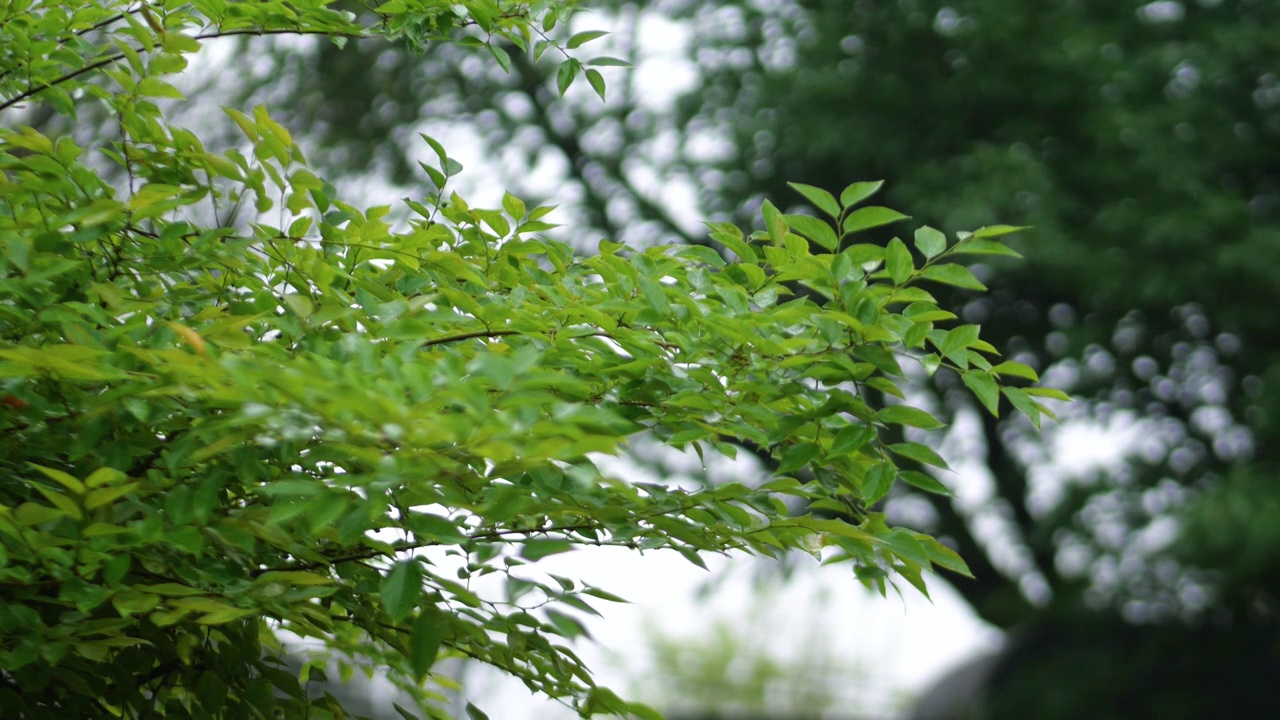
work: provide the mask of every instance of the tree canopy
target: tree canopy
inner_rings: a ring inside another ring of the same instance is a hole
[[[903,396],[907,376],[949,375],[968,388],[986,413],[1012,406],[1038,425],[1058,391],[1035,387],[1036,371],[1009,359],[934,298],[936,289],[985,290],[966,262],[1015,254],[998,239],[1018,229],[997,224],[949,236],[870,201],[882,184],[856,181],[837,193],[797,183],[788,191],[813,207],[787,214],[764,202],[757,230],[714,221],[705,245],[634,248],[605,239],[591,255],[548,237],[554,210],[505,193],[498,208],[475,207],[451,188],[462,166],[432,136],[420,136],[420,194],[369,208],[345,202],[266,105],[231,108],[188,129],[170,120],[185,100],[178,77],[206,46],[232,36],[315,35],[342,45],[399,42],[413,52],[448,43],[501,68],[551,58],[559,94],[578,81],[605,95],[600,67],[621,62],[589,51],[598,31],[562,32],[576,2],[386,2],[359,16],[319,2],[14,2],[0,10],[0,496],[0,702],[18,717],[345,717],[335,697],[313,697],[279,659],[290,637],[319,643],[353,669],[385,673],[419,702],[402,713],[445,717],[438,657],[470,658],[491,664],[586,715],[657,713],[597,686],[568,643],[585,633],[578,617],[620,597],[572,579],[537,572],[538,559],[587,545],[675,551],[698,564],[702,553],[738,550],[770,556],[797,550],[852,566],[855,577],[882,591],[897,578],[925,591],[923,572],[938,567],[967,574],[962,557],[928,534],[891,524],[875,506],[898,483],[946,495],[929,468],[947,467],[925,434],[943,424]],[[617,462],[638,437],[711,457],[749,450],[768,460],[772,480],[693,487],[632,480]],[[864,243],[866,231],[893,226],[907,238]]]
[[[639,30],[661,18],[663,53],[682,55],[694,79],[681,87],[675,113],[641,102],[632,87],[617,88],[606,106],[549,104],[543,71],[517,64],[511,76],[476,77],[448,71],[448,57],[403,55],[365,75],[373,60],[321,52],[313,62],[376,81],[336,88],[349,103],[313,116],[298,106],[295,120],[329,130],[332,144],[365,147],[378,132],[403,132],[402,123],[459,109],[482,121],[492,146],[522,140],[564,160],[566,187],[579,187],[586,221],[608,233],[700,243],[661,198],[678,181],[700,190],[704,214],[749,223],[763,197],[786,202],[788,179],[837,187],[849,172],[887,179],[886,201],[947,232],[1001,220],[1036,228],[1016,240],[1028,263],[982,263],[990,296],[946,300],[995,344],[1073,391],[1072,419],[1136,437],[1123,461],[1048,483],[1043,473],[1048,447],[1028,437],[1024,426],[984,415],[945,373],[930,388],[940,417],[955,426],[977,419],[975,484],[990,480],[990,501],[967,505],[901,488],[890,499],[961,549],[976,577],[953,581],[981,618],[1055,645],[1052,656],[1124,659],[1065,671],[1053,663],[1023,685],[1017,678],[1046,646],[1034,644],[1011,656],[998,686],[1028,704],[993,714],[1070,717],[1113,711],[1138,688],[1161,694],[1191,716],[1223,712],[1223,696],[1204,687],[1243,687],[1228,657],[1275,669],[1280,555],[1274,532],[1279,369],[1271,306],[1275,300],[1280,89],[1275,72],[1277,5],[1253,0],[1166,2],[903,0],[899,2],[668,0],[609,5],[620,32],[609,39],[619,55],[635,63],[659,62]],[[389,94],[379,75],[418,68],[431,81]],[[1188,649],[1179,668],[1159,667],[1179,645]],[[380,161],[395,167],[395,146],[382,144]],[[1267,706],[1272,697],[1242,688],[1241,695]]]

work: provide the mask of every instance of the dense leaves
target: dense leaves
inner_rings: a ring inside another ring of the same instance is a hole
[[[1273,542],[1280,366],[1272,308],[1276,303],[1280,89],[1275,72],[1280,4],[1247,0],[1185,2],[964,0],[717,2],[617,3],[610,50],[634,62],[651,81],[611,87],[610,104],[550,104],[550,74],[516,64],[512,77],[451,71],[447,54],[389,59],[368,44],[358,56],[322,50],[296,95],[343,102],[299,104],[290,127],[313,123],[346,163],[373,158],[395,168],[400,146],[378,141],[420,117],[472,112],[489,148],[526,148],[541,163],[561,159],[587,221],[613,237],[702,241],[662,199],[683,186],[701,191],[705,213],[749,223],[763,197],[827,207],[787,179],[834,190],[854,175],[889,179],[877,200],[948,232],[1002,220],[1035,226],[1035,233],[1013,239],[1027,263],[973,254],[975,275],[992,293],[939,298],[1027,367],[998,366],[997,375],[1025,378],[1030,367],[1073,389],[1073,419],[1127,445],[1124,461],[1077,471],[1078,454],[1029,437],[1022,421],[999,422],[948,373],[935,375],[936,414],[955,428],[977,428],[981,436],[967,439],[976,491],[989,471],[990,494],[906,498],[899,507],[960,547],[977,577],[954,582],[980,616],[1001,627],[1063,624],[1046,636],[1077,639],[1121,669],[1169,652],[1110,629],[1114,622],[1172,624],[1158,631],[1176,637],[1188,624],[1210,622],[1225,635],[1214,643],[1233,658],[1262,654],[1273,664],[1280,592],[1280,543]],[[1056,717],[1114,711],[1104,686],[1074,687],[1081,674],[1051,670],[1049,682],[1014,691],[1033,703],[1019,712],[1050,717],[1049,692],[1080,701]],[[1218,683],[1171,680],[1158,689],[1191,716],[1222,711],[1222,693],[1188,696]],[[1150,684],[1112,669],[1098,673],[1116,695]],[[1206,674],[1227,666],[1210,652],[1180,653]],[[871,198],[879,183],[858,183],[840,195],[846,206]],[[905,231],[892,224],[868,230],[881,243]],[[1035,397],[1012,387],[1001,394],[1019,408]],[[1045,470],[1051,455],[1067,462],[1067,472]],[[685,89],[675,114],[662,99]],[[1097,621],[1102,632],[1077,632],[1076,625]],[[430,78],[406,88],[398,76]],[[1026,669],[1028,653],[1009,661]]]
[[[343,716],[333,697],[311,698],[279,661],[284,637],[312,638],[354,665],[372,665],[415,694],[422,712],[442,717],[445,679],[431,674],[438,657],[472,658],[494,665],[583,713],[655,714],[596,685],[566,642],[586,633],[576,614],[617,598],[601,589],[536,571],[537,560],[581,546],[670,549],[701,565],[700,553],[740,550],[771,556],[795,550],[851,563],[858,578],[881,589],[898,576],[924,591],[922,573],[934,566],[967,573],[961,557],[928,535],[890,526],[871,506],[899,480],[935,493],[947,488],[919,467],[947,464],[924,443],[896,440],[902,427],[929,430],[941,424],[922,408],[868,403],[866,392],[900,396],[905,373],[957,372],[993,413],[1001,391],[1033,420],[1049,411],[1018,385],[1036,378],[1025,366],[991,364],[995,349],[937,305],[931,286],[982,287],[957,258],[996,249],[991,228],[955,238],[922,228],[914,245],[860,243],[857,232],[906,217],[889,209],[854,207],[879,185],[858,183],[839,194],[797,185],[831,220],[764,207],[761,232],[713,222],[711,247],[630,248],[604,240],[592,257],[546,237],[553,211],[505,194],[499,208],[474,207],[448,186],[461,167],[433,138],[423,136],[423,194],[392,206],[356,207],[311,169],[293,136],[264,106],[224,109],[240,141],[217,149],[166,119],[182,94],[170,83],[207,41],[227,35],[269,33],[472,46],[506,68],[506,44],[535,56],[555,47],[562,92],[585,66],[570,54],[599,35],[580,31],[559,46],[550,34],[571,8],[563,3],[393,2],[367,27],[319,2],[9,3],[0,28],[0,451],[0,701],[18,718]],[[630,480],[598,463],[641,435],[706,455],[733,455],[743,446],[777,462],[772,482],[688,489]],[[106,108],[111,128],[51,135],[24,124],[27,110],[41,106],[74,120],[82,107]]]

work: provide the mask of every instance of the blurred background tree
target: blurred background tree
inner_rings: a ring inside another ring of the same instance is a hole
[[[966,456],[959,499],[898,495],[888,509],[927,521],[968,559],[977,579],[954,584],[980,617],[1011,632],[1008,648],[986,668],[983,690],[940,703],[955,717],[1202,717],[1230,712],[1261,717],[1280,704],[1280,502],[1275,449],[1280,438],[1280,332],[1275,326],[1280,241],[1280,4],[1259,0],[1136,1],[1132,0],[873,0],[668,2],[616,3],[590,18],[593,26],[613,24],[612,53],[638,66],[611,89],[608,103],[550,104],[555,80],[518,61],[508,76],[483,63],[456,62],[443,47],[421,56],[365,46],[277,48],[253,77],[288,78],[294,129],[310,129],[322,160],[355,176],[376,171],[389,183],[407,183],[415,169],[402,150],[419,127],[464,122],[482,129],[472,140],[514,187],[534,197],[549,178],[579,200],[572,210],[603,234],[633,242],[677,238],[697,243],[702,233],[654,200],[684,193],[704,214],[748,220],[763,197],[789,197],[784,178],[835,188],[859,175],[888,180],[885,204],[920,209],[915,220],[951,230],[998,221],[1035,226],[1023,241],[1028,263],[977,266],[994,293],[968,303],[964,316],[1077,399],[1060,431],[1036,438],[1022,424],[981,414],[953,377],[939,375],[927,389],[953,424],[955,448]],[[1074,427],[1124,447],[1124,461],[1085,471],[1048,471],[1048,462],[1079,468],[1062,455],[1089,450],[1066,441]]]

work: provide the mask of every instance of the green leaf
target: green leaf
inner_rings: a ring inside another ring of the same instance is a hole
[[[525,204],[522,200],[508,192],[504,192],[502,199],[502,205],[504,210],[514,219],[518,221],[524,218],[526,212],[526,208]]]
[[[465,708],[469,720],[489,720],[488,716],[471,702],[467,702]]]
[[[621,67],[628,68],[632,67],[630,63],[624,60],[618,58],[606,56],[600,56],[587,61],[586,65],[597,66]]]
[[[971,238],[955,244],[952,249],[952,255],[995,255],[1022,258],[1021,254],[996,241]]]
[[[435,662],[447,628],[447,621],[444,613],[433,606],[421,611],[415,620],[410,633],[408,658],[410,662],[410,667],[415,681],[421,683]]]
[[[647,705],[636,702],[631,702],[626,704],[627,710],[629,714],[634,716],[640,720],[663,720],[663,715],[653,708]]]
[[[704,570],[708,570],[707,566],[700,556],[697,551],[686,547],[676,547],[676,549],[686,560]]]
[[[504,72],[510,72],[511,62],[509,55],[504,49],[492,43],[488,43],[486,46],[493,57]]]
[[[1039,377],[1035,370],[1028,366],[1022,363],[1013,361],[1007,361],[994,366],[991,370],[994,374],[1005,376],[1017,377],[1029,380],[1033,382],[1039,382]]]
[[[779,474],[791,473],[807,465],[818,455],[820,448],[814,443],[805,442],[794,445],[785,449],[779,459],[779,465],[776,471]]]
[[[85,510],[93,510],[112,503],[119,498],[136,490],[141,485],[140,481],[113,487],[98,488],[88,492],[84,500]]]
[[[888,449],[893,453],[912,460],[943,469],[950,469],[946,462],[934,451],[926,446],[913,442],[902,442],[889,445]]]
[[[592,69],[587,69],[585,73],[590,85],[603,102],[606,98],[606,85],[603,76],[598,70]]]
[[[958,351],[969,347],[979,340],[980,327],[975,325],[961,325],[947,331],[943,340],[938,346],[942,355],[949,358]]]
[[[882,345],[868,344],[855,349],[854,356],[871,364],[884,373],[895,376],[903,376],[902,371],[892,353]]]
[[[227,606],[209,612],[196,619],[196,623],[204,625],[216,625],[234,622],[249,616],[257,614],[255,610],[244,608],[239,608]],[[155,613],[148,617],[155,619]]]
[[[994,376],[989,372],[973,370],[961,373],[964,384],[969,387],[974,394],[988,411],[994,416],[998,416],[999,396],[999,388]]]
[[[864,502],[869,506],[877,502],[887,494],[896,477],[897,469],[892,463],[883,462],[875,465],[868,471],[863,480],[862,491]]]
[[[464,543],[469,539],[459,527],[456,521],[430,513],[422,512],[412,512],[404,519],[404,525],[413,531],[420,541],[429,541],[446,545],[455,545]],[[512,369],[509,363],[501,366],[503,371],[508,371]]]
[[[943,495],[952,495],[951,491],[944,485],[934,477],[925,473],[911,470],[903,470],[899,472],[899,477],[909,484],[915,487],[928,492]]]
[[[865,425],[851,425],[842,429],[835,437],[827,453],[827,457],[833,458],[851,454],[857,451],[875,436],[875,431],[872,427]]]
[[[888,395],[902,399],[906,399],[899,385],[888,378],[877,376],[873,376],[865,380],[865,386],[876,389]]]
[[[921,357],[920,361],[922,368],[928,376],[932,377],[941,366],[941,358],[936,354],[929,353]]]
[[[902,528],[894,528],[892,531],[878,538],[890,549],[901,558],[915,564],[928,567],[929,563],[927,553],[917,538],[910,532]]]
[[[787,184],[801,194],[818,208],[829,215],[834,219],[838,219],[840,212],[840,206],[833,195],[825,190],[809,185],[799,183],[789,182]]]
[[[765,229],[772,244],[778,247],[786,247],[788,238],[788,226],[783,214],[767,199],[762,202],[761,213],[765,223]]]
[[[903,335],[903,343],[907,348],[923,347],[924,342],[927,338],[928,333],[934,328],[931,322],[915,322]]]
[[[78,520],[82,519],[83,514],[76,501],[58,491],[42,486],[36,486],[35,489],[52,505],[63,512]]]
[[[1058,389],[1043,387],[1032,387],[1022,390],[1028,395],[1045,397],[1056,400],[1067,402],[1073,401],[1070,396]]]
[[[986,286],[982,283],[964,266],[952,263],[935,265],[926,268],[921,272],[922,278],[933,281],[962,288],[983,291],[987,290]]]
[[[391,707],[405,720],[420,720],[417,715],[407,710],[398,704],[393,702]]]
[[[1026,226],[995,225],[983,227],[973,231],[973,237],[981,239],[998,237],[1028,229]]]
[[[624,717],[629,710],[629,705],[616,695],[613,691],[606,687],[596,686],[589,691],[586,704],[583,709],[583,717],[599,714],[607,714]]]
[[[577,60],[572,58],[562,62],[558,69],[556,77],[559,94],[563,97],[581,69],[581,63]]]
[[[222,108],[233,120],[245,135],[252,141],[256,141],[258,137],[258,130],[256,125],[250,117],[241,111],[231,108]]]
[[[583,624],[576,618],[566,613],[551,609],[545,611],[553,627],[565,638],[572,639],[579,637],[585,637],[590,638],[590,635]]]
[[[947,244],[945,234],[931,227],[925,226],[916,230],[914,236],[916,248],[928,259],[932,259],[942,253],[946,248]]]
[[[398,561],[381,581],[380,596],[383,607],[393,622],[398,622],[409,616],[413,609],[422,597],[421,568],[417,560]]]
[[[923,548],[930,561],[937,566],[956,572],[966,577],[973,577],[972,573],[960,555],[934,538],[917,534],[916,538]]]
[[[628,603],[630,602],[619,596],[599,588],[589,587],[582,591],[586,594],[612,602],[621,603]]]
[[[659,313],[665,316],[671,312],[671,308],[666,296],[663,284],[655,279],[641,276],[638,280],[641,289],[645,300],[649,306]]]
[[[885,207],[875,206],[869,206],[854,211],[846,217],[842,228],[843,234],[846,235],[889,224],[900,220],[909,219],[909,217],[897,211]]]
[[[604,31],[595,30],[576,33],[570,37],[566,45],[568,50],[576,49],[587,43],[611,33]]]
[[[711,247],[699,245],[681,246],[676,253],[682,257],[688,258],[715,268],[725,267],[726,263],[721,255]],[[613,247],[617,250],[626,247],[616,243]]]
[[[315,480],[299,480],[278,480],[262,486],[256,489],[259,493],[274,497],[289,496],[309,497],[325,491],[325,486],[322,482]]]
[[[705,223],[712,231],[710,235],[712,239],[718,242],[737,256],[741,262],[752,263],[758,262],[758,258],[754,250],[742,238],[742,233],[740,229],[730,223],[715,223],[710,222]]]
[[[13,511],[15,519],[20,527],[31,527],[63,518],[69,514],[63,510],[33,502],[24,502]]]
[[[159,97],[175,99],[185,99],[183,95],[174,87],[170,84],[153,77],[148,77],[142,79],[138,84],[135,91],[139,96],[148,97]]]
[[[188,597],[192,596],[205,595],[205,591],[177,583],[160,583],[151,585],[140,585],[135,587],[135,590],[141,591],[152,594],[169,597]]]
[[[886,267],[895,285],[904,285],[911,277],[915,271],[912,255],[910,251],[902,241],[895,237],[888,244],[886,250]]]
[[[850,262],[858,266],[862,266],[884,260],[885,256],[885,250],[883,247],[866,243],[850,245],[840,255],[848,257]]]
[[[833,251],[837,248],[839,241],[834,231],[828,223],[814,216],[790,214],[782,216],[786,223],[793,231],[808,238],[826,250]]]
[[[532,539],[525,542],[521,550],[521,557],[531,561],[536,561],[548,556],[572,550],[574,546],[571,541],[562,539]]]
[[[227,684],[214,671],[206,671],[201,674],[194,687],[196,696],[203,707],[215,708],[224,706],[229,690]]]
[[[891,405],[883,408],[876,413],[876,418],[879,422],[887,424],[899,424],[929,430],[940,428],[946,426],[927,412],[908,405]]]
[[[840,204],[846,208],[854,205],[866,199],[878,191],[883,185],[884,181],[855,182],[846,187],[842,192],[840,198]]]
[[[581,597],[575,594],[567,594],[558,598],[558,601],[563,603],[569,606],[597,617],[604,617],[601,613],[593,607]]]
[[[715,290],[719,296],[724,302],[726,306],[736,314],[746,314],[749,310],[748,297],[745,291],[738,287],[734,286],[721,286]]]
[[[447,177],[440,171],[420,161],[418,163],[427,175],[433,184],[438,189],[443,189],[447,182]]]
[[[1009,399],[1011,404],[1028,418],[1036,429],[1039,429],[1041,425],[1041,413],[1039,407],[1026,392],[1017,388],[1004,387],[1002,390],[1003,394]]]
[[[148,612],[156,607],[160,601],[160,596],[153,594],[134,590],[130,590],[115,594],[111,601],[113,606],[121,616],[126,617],[136,614]]]
[[[442,167],[446,166],[449,159],[443,147],[438,141],[424,133],[419,133],[419,135],[432,149],[436,154]]]
[[[68,490],[77,495],[82,495],[86,492],[86,488],[82,481],[63,471],[47,467],[33,463],[27,463],[32,467],[40,471],[41,473],[60,484]]]
[[[87,538],[92,537],[100,537],[108,535],[117,534],[130,533],[129,529],[121,526],[98,522],[95,522],[84,528],[81,532],[82,536]]]

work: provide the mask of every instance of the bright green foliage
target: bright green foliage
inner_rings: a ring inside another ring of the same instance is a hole
[[[835,222],[764,207],[764,230],[749,235],[717,222],[711,232],[733,261],[707,247],[628,248],[606,241],[591,258],[543,236],[551,210],[506,195],[500,209],[474,208],[446,186],[461,166],[428,137],[430,191],[396,216],[390,206],[357,208],[311,171],[290,133],[263,108],[225,110],[245,138],[241,147],[207,148],[195,132],[166,123],[165,104],[182,96],[168,81],[207,40],[234,33],[294,33],[483,45],[496,36],[539,55],[568,3],[391,2],[367,29],[318,2],[8,3],[0,19],[0,474],[0,704],[16,717],[342,717],[332,698],[307,699],[297,678],[279,668],[279,629],[316,640],[356,663],[373,665],[416,694],[425,713],[443,717],[433,665],[439,657],[470,657],[501,668],[583,713],[654,714],[598,687],[565,642],[584,633],[575,612],[595,612],[590,599],[619,600],[606,591],[528,568],[542,558],[584,545],[674,550],[701,565],[700,553],[738,549],[769,556],[796,549],[851,562],[859,578],[880,588],[897,576],[924,590],[922,572],[936,566],[965,574],[964,562],[943,544],[866,512],[899,479],[933,493],[947,490],[920,467],[946,465],[926,444],[880,439],[893,425],[928,430],[941,424],[924,410],[875,399],[902,393],[904,362],[955,371],[993,413],[1000,395],[1038,422],[1037,389],[1001,387],[1001,381],[1037,379],[1025,365],[990,363],[996,350],[934,302],[930,283],[982,289],[957,257],[1001,251],[996,227],[948,239],[923,228],[912,246],[857,243],[854,232],[905,217],[886,208],[853,208],[879,186],[858,183],[836,196],[798,185]],[[622,453],[638,434],[702,453],[733,455],[742,446],[776,460],[775,478],[759,488],[736,483],[690,491],[603,474],[593,458]],[[103,104],[114,119],[109,132],[47,135],[24,125],[23,109],[43,102],[73,120],[81,104]],[[557,78],[563,91],[582,65],[569,58]],[[584,32],[565,41],[570,50],[596,37]],[[798,516],[785,499],[801,498],[810,510]],[[244,204],[257,210],[249,222],[234,220]]]

